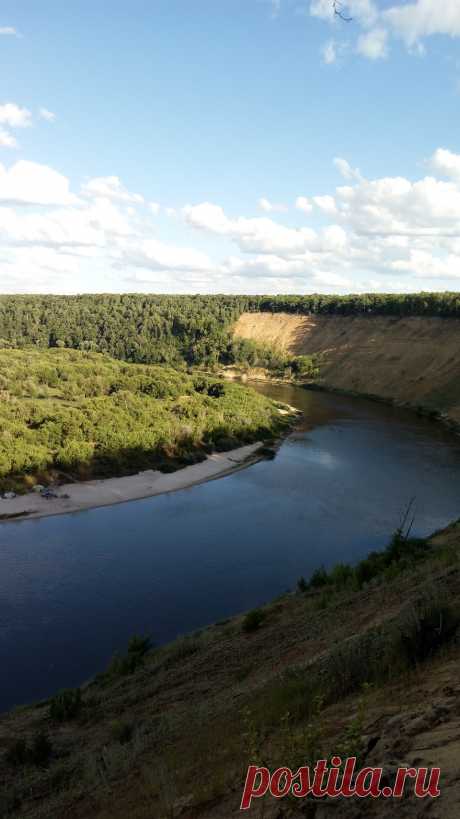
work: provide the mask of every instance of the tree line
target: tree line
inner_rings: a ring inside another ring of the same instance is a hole
[[[310,295],[252,296],[203,295],[183,296],[127,294],[117,295],[43,296],[0,296],[0,347],[71,348],[89,352],[100,352],[125,361],[148,364],[166,364],[172,366],[254,363],[264,367],[272,354],[256,345],[232,338],[232,325],[244,311],[282,312],[324,315],[417,316],[460,317],[460,293],[419,293],[415,294],[367,294],[340,296],[316,294]]]

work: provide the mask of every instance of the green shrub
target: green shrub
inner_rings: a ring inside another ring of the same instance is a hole
[[[25,740],[21,738],[15,741],[7,750],[4,757],[6,764],[12,767],[19,767],[23,765],[27,762],[27,745]]]
[[[38,766],[45,766],[49,761],[52,751],[52,744],[45,732],[41,731],[34,736],[30,750],[28,755],[32,763]]]
[[[259,629],[266,617],[265,612],[259,609],[254,609],[246,614],[243,620],[242,629],[245,633],[249,633]]]
[[[459,614],[451,608],[439,602],[430,602],[413,610],[412,614],[407,623],[401,628],[399,649],[409,665],[414,666],[427,660],[439,650],[443,645],[451,640],[459,626],[460,621]]]
[[[303,593],[307,591],[308,587],[308,586],[307,582],[303,576],[301,576],[297,582],[297,588],[299,592]]]
[[[132,724],[128,722],[121,720],[116,720],[112,722],[110,727],[111,729],[112,738],[117,742],[123,745],[128,743],[132,738],[134,728]]]
[[[313,573],[310,579],[310,587],[314,589],[322,587],[326,585],[330,582],[329,577],[324,567],[320,567]]]
[[[110,663],[106,673],[103,677],[117,677],[129,675],[135,672],[144,662],[146,653],[152,648],[150,637],[146,636],[135,635],[129,640],[127,653],[124,655],[115,654]]]
[[[50,706],[50,716],[53,721],[58,722],[65,722],[73,719],[80,713],[82,702],[80,688],[63,690],[52,698]]]

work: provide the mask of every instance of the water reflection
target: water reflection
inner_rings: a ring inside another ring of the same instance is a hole
[[[114,651],[123,648],[133,632],[149,632],[158,643],[261,603],[294,586],[299,575],[308,576],[318,565],[358,559],[371,550],[385,545],[410,497],[416,495],[416,533],[427,534],[459,516],[460,440],[437,426],[390,407],[282,386],[261,385],[256,389],[300,407],[306,415],[300,429],[284,443],[274,461],[263,462],[232,476],[173,494],[67,516],[0,525],[0,661],[3,672],[0,683],[0,708],[47,695],[58,688],[78,684],[104,666]]]

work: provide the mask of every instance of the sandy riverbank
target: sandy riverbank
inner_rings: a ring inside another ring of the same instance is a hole
[[[65,495],[69,497],[46,498],[33,493],[19,495],[12,499],[0,501],[0,522],[10,519],[33,518],[70,513],[154,496],[193,486],[225,475],[249,465],[259,459],[255,452],[263,445],[261,441],[226,452],[213,453],[204,461],[167,474],[153,470],[147,470],[131,476],[60,485],[57,491],[59,496]]]

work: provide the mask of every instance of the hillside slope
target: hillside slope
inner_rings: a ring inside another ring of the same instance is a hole
[[[383,766],[391,783],[398,765],[442,766],[441,796],[434,806],[409,794],[397,804],[401,815],[413,819],[428,815],[434,819],[455,819],[459,816],[460,702],[459,665],[460,523],[431,538],[423,559],[394,561],[390,571],[361,586],[329,586],[286,595],[264,607],[260,628],[243,628],[247,618],[234,617],[150,652],[131,668],[123,665],[130,656],[120,658],[82,690],[80,706],[74,715],[53,713],[53,700],[0,714],[0,750],[3,765],[0,786],[0,816],[21,819],[186,819],[227,819],[237,816],[247,765],[262,760],[272,769],[287,764],[294,768],[336,754],[358,756],[361,765]],[[248,815],[257,819],[386,819],[394,816],[395,802],[387,799],[277,801],[268,795],[262,804],[255,802]],[[47,736],[48,744],[37,746],[36,737]]]
[[[369,394],[425,407],[445,413],[456,422],[460,422],[460,320],[456,318],[364,316],[306,316],[284,313],[245,313],[237,321],[234,328],[234,336],[272,345],[292,354],[321,354],[321,381],[325,386]]]

